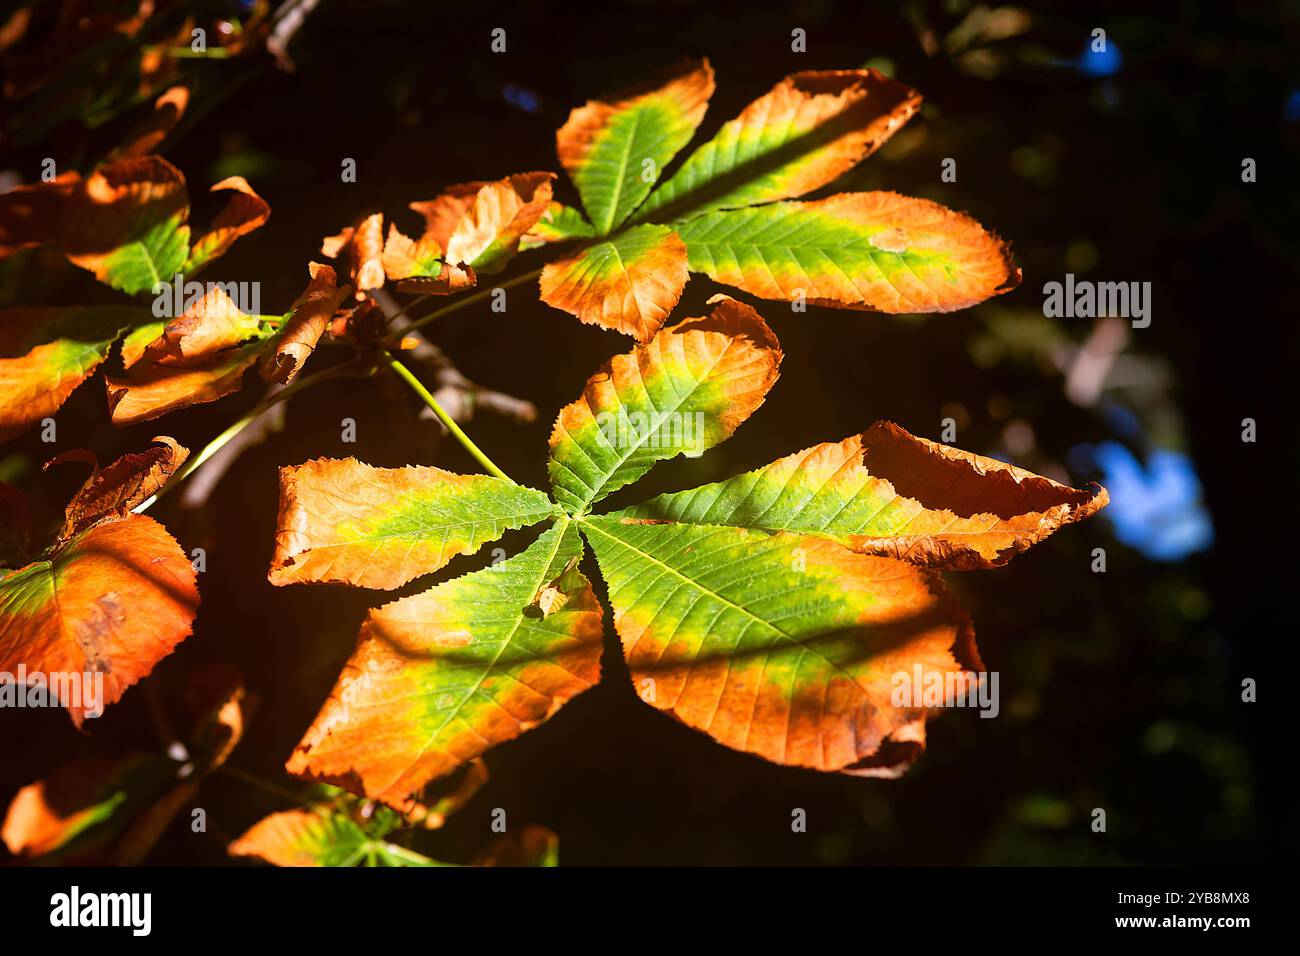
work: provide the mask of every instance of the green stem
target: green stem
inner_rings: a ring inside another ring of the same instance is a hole
[[[302,798],[297,794],[289,790],[255,775],[229,765],[223,765],[216,768],[216,772],[256,787],[298,806],[303,804]]]
[[[540,275],[542,268],[534,270],[490,287],[485,287],[472,294],[456,298],[446,305],[415,320],[401,332],[390,337],[384,344],[389,345],[394,344],[401,336],[435,320],[463,309],[489,297],[498,289],[507,289],[535,279]]]
[[[231,55],[229,50],[223,47],[215,47],[209,50],[196,51],[189,47],[169,47],[164,49],[164,54],[170,57],[180,59],[228,59]]]
[[[512,480],[483,452],[474,443],[412,372],[392,355],[385,352],[385,357],[391,368],[412,388],[467,451],[492,475],[510,481]]]
[[[196,455],[189,458],[156,493],[135,508],[134,513],[142,513],[177,486],[207,461],[244,429],[271,407],[320,382],[334,378],[358,374],[357,362],[345,362],[339,365],[302,377],[292,384],[267,397],[246,414],[212,440]]]

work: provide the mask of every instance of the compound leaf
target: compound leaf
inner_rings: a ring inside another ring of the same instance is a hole
[[[637,691],[645,701],[728,746],[780,763],[865,775],[896,776],[912,763],[924,748],[926,709],[893,704],[900,673],[910,680],[917,667],[924,674],[955,675],[979,663],[969,619],[934,574],[893,559],[856,554],[824,538],[701,525],[627,523],[616,517],[592,516],[580,522],[608,585],[616,626]]]
[[[573,110],[557,134],[557,156],[575,184],[597,234],[606,236],[625,220],[648,195],[663,168],[689,142],[704,115],[715,87],[713,70],[707,60],[686,63],[662,82],[648,84],[604,100],[593,100]]]
[[[351,458],[343,460],[320,459],[280,470],[280,504],[274,555],[268,579],[276,586],[305,581],[343,582],[362,587],[393,588],[442,567],[456,555],[473,553],[509,530],[531,525],[555,514],[555,507],[544,493],[486,475],[458,475],[434,467],[376,468]]]
[[[841,308],[858,308],[890,313],[945,312],[967,308],[1018,286],[1021,274],[1004,242],[970,218],[936,203],[888,192],[843,193],[818,201],[776,203],[755,208],[712,212],[682,224],[678,229],[688,248],[691,269],[763,298],[806,301]]]
[[[998,567],[1063,527],[1091,516],[1109,501],[1105,489],[1078,490],[1001,462],[915,437],[891,422],[877,422],[866,432],[837,443],[819,444],[742,475],[683,492],[666,494],[619,513],[626,518],[734,526],[763,530],[813,533],[828,537],[860,552],[894,557],[911,563],[950,571]]]
[[[588,581],[575,567],[582,554],[582,540],[568,518],[562,518],[524,551],[513,558],[371,611],[362,627],[358,646],[329,698],[287,765],[290,772],[336,783],[402,810],[413,805],[413,795],[434,779],[544,721],[572,697],[598,681],[603,614]],[[539,598],[550,591],[547,609],[539,606]]]
[[[697,455],[726,439],[761,403],[776,380],[782,353],[774,335],[753,308],[723,296],[716,296],[710,317],[688,319],[657,334],[651,341],[613,359],[588,380],[581,398],[562,409],[552,430],[548,467],[555,499],[572,513],[582,513],[594,502],[645,474],[656,462],[684,454]]]
[[[791,74],[722,127],[715,137],[696,149],[671,179],[654,192],[637,213],[633,221],[673,222],[713,209],[745,206],[796,197],[827,184],[875,151],[919,109],[921,98],[916,91],[871,69],[839,71],[809,71]]]
[[[687,250],[681,239],[666,226],[642,223],[609,240],[589,246],[568,257],[546,264],[540,279],[541,298],[550,305],[576,315],[582,322],[629,334],[643,343],[659,330],[677,302],[688,279]]]

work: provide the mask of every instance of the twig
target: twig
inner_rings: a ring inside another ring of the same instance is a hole
[[[198,454],[190,457],[157,492],[134,509],[134,513],[143,513],[200,467],[256,420],[271,407],[320,382],[334,378],[352,375],[369,374],[358,362],[354,360],[302,377],[292,384],[265,398],[249,412],[208,443]]]
[[[507,289],[535,279],[541,274],[542,268],[537,269],[489,287],[485,287],[474,293],[468,295],[457,297],[446,305],[412,321],[407,328],[408,332],[488,298],[498,289]],[[392,346],[400,337],[391,336],[382,344]]]
[[[287,0],[276,11],[274,16],[275,24],[266,41],[266,49],[273,55],[281,69],[290,73],[294,72],[295,66],[288,52],[288,45],[309,16],[319,4],[320,0]]]
[[[414,327],[410,320],[399,321],[403,311],[392,312],[393,298],[383,289],[371,293],[384,312],[390,315],[389,324],[394,336],[413,346],[402,350],[403,360],[417,362],[435,397],[455,421],[463,423],[472,420],[475,409],[480,408],[520,423],[530,423],[537,420],[537,409],[533,403],[478,384],[464,376],[446,354]],[[420,416],[437,418],[427,406]]]
[[[412,372],[391,354],[385,353],[385,357],[389,365],[422,399],[431,410],[436,414],[443,424],[468,452],[492,475],[507,480],[511,480],[485,453],[481,451],[435,398]]]

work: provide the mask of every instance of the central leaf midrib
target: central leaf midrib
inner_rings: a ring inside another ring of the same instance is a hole
[[[631,129],[626,139],[622,155],[618,162],[618,172],[608,206],[604,224],[600,230],[602,235],[608,234],[616,224],[619,201],[622,195],[627,167],[635,137],[641,121],[642,111],[638,109],[633,111]]]

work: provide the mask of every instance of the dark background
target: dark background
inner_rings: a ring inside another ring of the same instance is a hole
[[[324,0],[289,47],[297,70],[285,73],[264,53],[184,64],[196,84],[188,118],[161,151],[187,174],[198,224],[217,210],[206,185],[242,173],[273,206],[270,224],[237,245],[207,278],[261,281],[263,312],[282,311],[300,291],[321,238],[375,209],[415,230],[407,202],[431,198],[447,183],[555,168],[554,132],[574,105],[637,81],[685,55],[710,57],[719,77],[704,136],[792,70],[876,65],[924,93],[925,111],[836,188],[889,188],[966,210],[1010,241],[1026,277],[1019,290],[965,313],[902,318],[760,303],[786,348],[782,378],[764,406],[730,442],[700,459],[668,462],[612,505],[721,478],[888,418],[932,439],[952,416],[959,446],[1078,483],[1111,479],[1092,446],[1111,441],[1148,466],[1163,452],[1177,457],[1181,485],[1109,482],[1115,502],[1101,518],[1068,529],[1000,571],[947,576],[974,617],[984,662],[1001,674],[1001,716],[992,721],[958,710],[930,724],[929,752],[899,781],[862,780],[782,767],[719,746],[636,699],[610,627],[602,682],[538,729],[489,753],[492,781],[443,831],[418,837],[416,847],[444,860],[466,860],[487,841],[491,808],[557,831],[564,864],[1165,864],[1254,862],[1264,841],[1259,786],[1262,714],[1239,698],[1243,678],[1263,679],[1264,649],[1292,636],[1262,611],[1295,563],[1269,552],[1284,528],[1295,471],[1275,472],[1264,456],[1295,439],[1294,406],[1282,405],[1281,362],[1296,356],[1295,309],[1279,293],[1295,270],[1294,183],[1300,116],[1296,3],[1022,4],[987,13],[969,3],[604,3],[594,6],[504,2],[478,12],[432,3]],[[390,595],[340,587],[271,588],[265,577],[274,532],[277,466],[349,453],[380,466],[431,462],[455,471],[478,470],[466,454],[414,419],[414,399],[373,383],[332,382],[291,401],[285,432],[241,458],[201,511],[182,511],[173,497],[152,512],[189,548],[208,550],[196,631],[150,678],[167,707],[199,664],[221,660],[240,666],[262,704],[231,765],[289,788],[282,764],[331,687],[366,610]],[[434,324],[430,335],[471,378],[537,403],[542,419],[528,427],[484,417],[467,425],[476,441],[517,481],[545,488],[545,441],[553,417],[602,361],[630,344],[541,304],[526,286],[510,293],[506,315],[475,307]],[[1082,405],[1066,396],[1062,366],[1095,329],[1090,319],[1044,319],[1042,285],[1065,276],[1153,283],[1153,324],[1133,331],[1101,399]],[[157,746],[145,691],[137,686],[81,736],[58,711],[0,715],[0,801],[69,758]],[[111,428],[98,378],[79,389],[59,414],[60,448],[90,447],[105,461],[164,432],[197,449],[258,399],[260,388],[126,430]],[[203,787],[210,833],[192,835],[182,815],[149,862],[221,864],[226,841],[285,801],[221,774]],[[30,180],[46,154],[86,168],[112,144],[113,124],[90,130],[73,118],[8,151],[1,166]],[[32,433],[0,448],[0,476],[25,488],[51,523],[80,479],[74,468],[39,476],[49,450]],[[71,267],[51,278],[6,269],[3,304],[105,301],[113,295]],[[718,286],[694,276],[676,315],[699,314]],[[1121,56],[1085,54],[1097,26]],[[358,183],[339,184],[341,158],[357,159]],[[521,255],[506,276],[537,267],[543,253]],[[489,32],[506,28],[507,53],[489,53]],[[357,420],[357,444],[340,442],[341,418]],[[791,809],[807,810],[808,833],[791,833]],[[792,28],[807,30],[807,53],[790,52]],[[957,159],[957,183],[939,181],[944,157]],[[1241,160],[1258,160],[1258,182],[1241,182]],[[1257,419],[1259,443],[1241,442],[1245,417]],[[439,579],[475,567],[483,558],[459,558]],[[1093,548],[1106,549],[1107,573],[1091,572]],[[238,4],[195,4],[199,20]],[[1096,807],[1107,810],[1107,833],[1089,829]],[[556,198],[577,201],[563,177]]]

